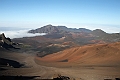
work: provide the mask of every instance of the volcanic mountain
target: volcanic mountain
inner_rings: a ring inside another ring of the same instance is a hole
[[[89,32],[87,33],[91,32],[91,30],[83,28],[75,29],[77,28],[68,28],[65,26],[53,26],[50,24],[51,25],[47,25],[40,28],[34,30],[30,30],[29,33],[59,33],[72,32]]]
[[[119,59],[120,53],[120,42],[115,42],[117,43],[103,44],[99,44],[87,45],[80,47],[71,48],[63,51],[48,55],[42,58],[35,58],[41,61],[51,63],[49,62],[54,63],[61,63],[70,64],[70,63],[82,65],[81,64],[97,65],[95,64],[100,65],[112,65],[117,66],[115,65],[120,65],[120,57]]]
[[[82,28],[77,29],[75,28],[68,28],[65,26],[57,26],[48,25],[44,26],[40,28],[33,30],[27,31],[30,33],[48,33],[42,37],[44,37],[54,39],[60,39],[64,37],[63,41],[72,41],[78,44],[83,45],[97,43],[102,43],[111,42],[115,42],[120,41],[120,33],[107,33],[100,29],[93,30],[93,31],[88,29]]]
[[[47,33],[47,34],[42,36],[28,37],[13,39],[14,42],[23,43],[22,47],[23,51],[28,51],[28,52],[32,50],[35,53],[39,56],[42,57],[46,55],[54,53],[65,50],[65,49],[69,49],[69,48],[77,46],[81,46],[91,44],[101,43],[100,44],[115,42],[120,41],[120,33],[113,33],[111,34],[107,33],[100,29],[97,29],[92,31],[88,29],[82,28],[76,29],[72,28],[68,28],[65,26],[57,26],[48,25],[44,26],[40,28],[33,30],[28,31],[31,33]]]

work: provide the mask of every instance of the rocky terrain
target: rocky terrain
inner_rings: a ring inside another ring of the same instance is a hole
[[[47,25],[42,27],[35,30],[31,30],[27,32],[32,33],[47,33],[46,35],[40,36],[30,37],[18,38],[14,39],[6,38],[4,33],[0,35],[0,76],[8,76],[8,78],[12,78],[9,76],[18,76],[18,78],[21,74],[25,78],[38,79],[46,79],[61,78],[64,80],[63,78],[67,78],[67,80],[119,80],[120,76],[120,57],[119,59],[120,53],[120,33],[107,33],[100,29],[97,29],[92,31],[87,29],[81,28],[78,29],[68,28],[64,26],[57,26]]]
[[[13,48],[11,39],[10,38],[6,38],[3,32],[0,36],[0,47],[3,48],[8,49],[9,48]]]
[[[88,29],[82,28],[76,29],[72,28],[68,28],[64,26],[57,26],[48,25],[44,26],[40,28],[33,30],[27,31],[30,33],[48,33],[45,35],[41,36],[29,37],[19,38],[13,39],[14,42],[21,43],[23,44],[21,48],[21,52],[23,49],[23,53],[24,51],[29,53],[29,51],[35,51],[32,53],[37,53],[37,55],[41,57],[46,55],[54,53],[67,49],[72,48],[70,47],[83,46],[89,44],[103,44],[107,43],[116,42],[120,41],[120,33],[107,33],[100,29],[97,29],[92,31]],[[54,47],[54,51],[53,49]],[[58,45],[60,46],[57,46]]]

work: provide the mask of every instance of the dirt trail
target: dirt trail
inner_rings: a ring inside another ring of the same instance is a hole
[[[37,76],[41,76],[42,79],[46,79],[46,78],[50,79],[54,77],[53,76],[56,74],[59,74],[58,69],[56,68],[43,66],[36,64],[34,60],[34,56],[30,56],[26,58],[25,61],[27,64],[26,64],[28,67],[29,65],[32,71],[33,72],[29,73],[29,76],[33,76],[33,75]]]

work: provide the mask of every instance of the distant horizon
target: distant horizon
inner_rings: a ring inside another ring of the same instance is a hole
[[[11,38],[11,39],[16,38],[31,37],[38,36],[47,35],[44,33],[39,33],[31,34],[33,33],[28,33],[29,30],[31,30],[43,27],[43,26],[39,27],[33,27],[35,28],[31,27],[0,27],[0,34],[5,33],[5,36]],[[116,28],[113,24],[114,27],[113,27],[109,25],[98,25],[100,26],[91,24],[91,26],[87,26],[79,27],[79,28],[83,28],[87,29],[92,30],[100,29],[106,32],[107,33],[120,33],[120,27],[118,30],[117,26],[118,27],[116,24]],[[59,26],[64,26],[66,25],[56,25],[48,24],[46,25]],[[67,28],[74,28],[76,27],[70,27],[66,26]],[[91,28],[91,29],[88,28],[92,27]],[[78,27],[76,28],[77,29],[78,29]],[[44,26],[46,26],[45,24]],[[109,28],[106,28],[107,27]]]
[[[63,25],[55,24],[51,24],[53,26],[66,26],[68,28],[74,28],[78,29],[81,28],[85,28],[91,30],[101,29],[102,30],[108,33],[120,33],[120,28],[117,27],[120,27],[119,25],[114,25],[100,24],[73,24]],[[49,24],[45,24],[45,25],[44,24],[40,26],[28,27],[0,27],[0,31],[13,31],[26,30],[30,30],[40,28],[42,27],[50,24],[49,22]]]

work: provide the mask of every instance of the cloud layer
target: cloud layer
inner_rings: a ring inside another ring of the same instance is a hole
[[[107,26],[84,26],[85,28],[93,30],[98,29],[100,29],[108,33],[119,33],[120,31],[120,27],[116,26],[109,26],[105,25]]]
[[[18,30],[16,31],[0,31],[0,34],[3,33],[6,35],[4,36],[11,38],[11,39],[16,38],[31,37],[36,36],[46,35],[45,34],[47,33],[39,33],[31,34],[33,33],[28,33],[27,34],[28,30]]]
[[[120,31],[120,25],[114,25],[100,24],[78,24],[80,23],[76,24],[78,23],[72,24],[73,23],[67,25],[67,27],[74,28],[72,27],[76,28],[84,28],[92,30],[99,29],[100,29],[108,33],[119,33]]]

